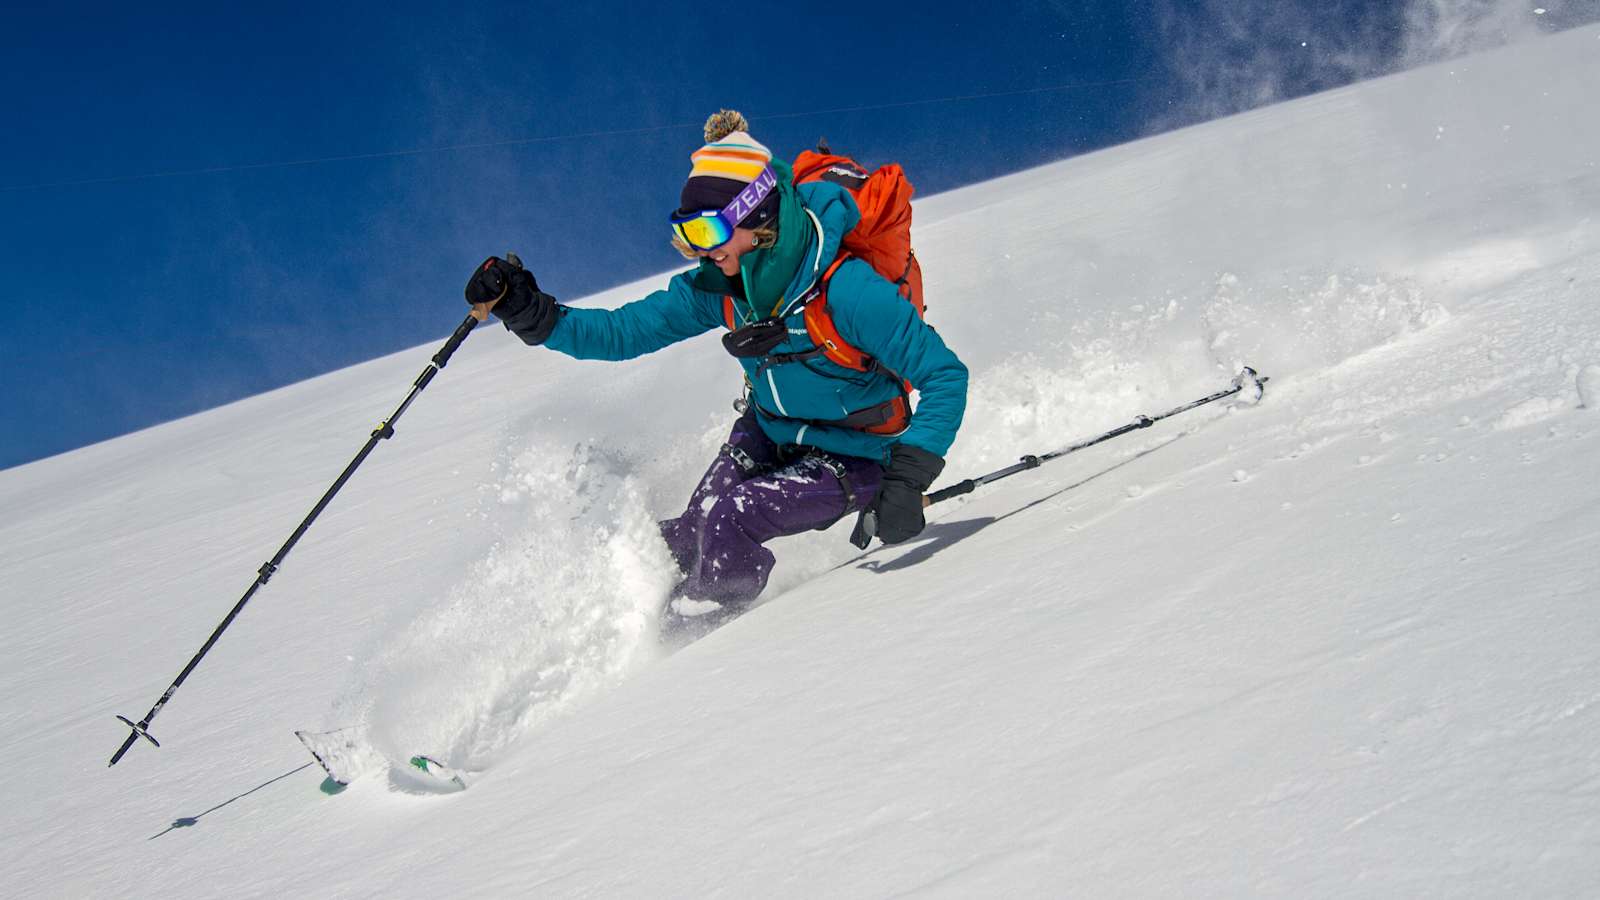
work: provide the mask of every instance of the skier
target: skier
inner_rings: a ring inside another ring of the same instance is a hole
[[[481,319],[491,312],[528,345],[543,345],[578,359],[626,360],[712,330],[727,327],[723,345],[743,366],[747,388],[741,416],[679,516],[661,523],[661,532],[684,575],[662,613],[663,635],[700,636],[742,612],[763,591],[776,557],[763,545],[774,538],[827,528],[852,512],[872,514],[877,536],[888,544],[909,540],[925,528],[923,495],[939,473],[964,414],[968,370],[896,286],[859,258],[836,263],[842,239],[862,217],[849,189],[825,180],[793,184],[793,170],[752,137],[744,117],[726,109],[710,117],[671,221],[674,247],[699,266],[672,278],[665,289],[613,310],[567,307],[545,292],[515,256],[488,258],[471,276],[464,294]],[[876,362],[862,372],[835,363],[809,338],[802,313],[822,290],[838,337]],[[908,383],[921,393],[913,413],[907,394]]]

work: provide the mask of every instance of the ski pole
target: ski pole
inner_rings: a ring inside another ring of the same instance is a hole
[[[981,486],[1039,466],[1044,463],[1134,431],[1149,427],[1157,422],[1248,389],[1252,391],[1255,401],[1260,399],[1269,378],[1258,374],[1253,368],[1244,367],[1239,375],[1235,376],[1230,387],[1194,401],[1153,416],[1140,415],[1130,423],[1102,434],[1046,454],[1025,456],[1016,464],[988,474],[968,479],[927,495],[925,499],[925,507],[968,493]]]
[[[1018,463],[985,475],[967,479],[926,495],[923,502],[925,507],[971,492],[978,487],[1042,465],[1047,462],[1137,430],[1141,430],[1170,417],[1249,389],[1258,402],[1269,379],[1247,366],[1232,380],[1230,387],[1194,401],[1153,416],[1140,415],[1128,424],[1061,449],[1044,454],[1023,456]],[[851,539],[857,547],[865,550],[876,533],[876,516],[870,511],[863,514]]]
[[[159,742],[147,731],[150,724],[238,615],[257,590],[267,583],[299,540],[380,441],[394,436],[394,426],[416,397],[443,367],[480,320],[479,311],[475,309],[457,328],[414,382],[410,391],[397,409],[374,429],[366,443],[273,557],[261,566],[254,581],[172,683],[140,721],[136,723],[123,716],[115,717],[131,729],[130,733],[107,765],[114,766],[140,736],[159,748]]]

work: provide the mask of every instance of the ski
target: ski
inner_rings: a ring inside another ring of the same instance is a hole
[[[425,776],[430,787],[447,790],[464,790],[468,785],[465,772],[449,767],[427,755],[418,755],[410,758],[409,765],[413,774],[420,773]]]
[[[383,760],[360,739],[360,728],[347,727],[325,732],[295,731],[295,735],[307,749],[325,772],[330,783],[339,788],[347,786],[359,777],[381,767]]]
[[[449,766],[426,754],[413,755],[403,764],[386,758],[361,739],[361,730],[355,726],[323,732],[299,731],[293,732],[325,772],[328,779],[323,788],[325,793],[336,793],[359,778],[375,772],[388,770],[406,785],[436,792],[449,792],[466,789],[468,782],[467,773]]]

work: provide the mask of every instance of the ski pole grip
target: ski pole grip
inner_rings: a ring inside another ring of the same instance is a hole
[[[972,492],[977,486],[976,480],[968,479],[927,495],[926,505],[930,506],[963,494]]]
[[[457,328],[441,349],[432,358],[435,367],[441,369],[445,367],[453,354],[479,322],[473,315],[469,314]]]

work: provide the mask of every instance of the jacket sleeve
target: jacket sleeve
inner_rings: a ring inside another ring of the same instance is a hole
[[[721,311],[711,296],[692,288],[688,282],[689,272],[674,277],[666,288],[616,309],[602,309],[563,307],[563,313],[544,345],[578,359],[621,361],[650,353],[722,325]]]
[[[956,436],[964,415],[968,383],[968,369],[944,343],[937,331],[923,321],[911,304],[900,297],[896,288],[873,272],[866,263],[855,260],[848,267],[860,267],[847,284],[840,284],[846,269],[840,269],[830,286],[828,304],[836,328],[844,339],[911,382],[921,396],[908,429],[897,440],[943,457]]]

